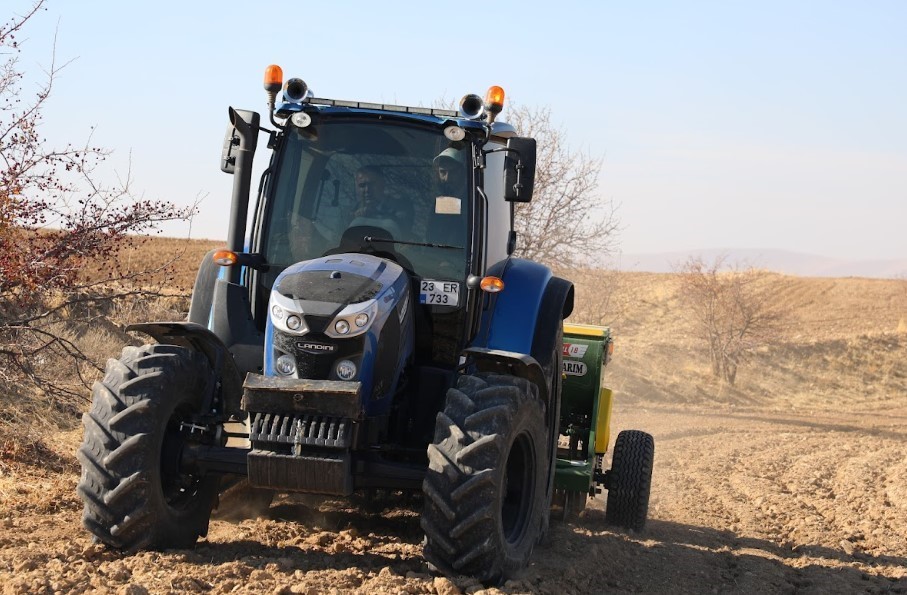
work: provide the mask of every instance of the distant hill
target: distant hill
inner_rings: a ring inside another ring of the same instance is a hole
[[[747,263],[757,267],[785,274],[812,277],[841,277],[896,278],[907,276],[907,258],[898,259],[865,261],[859,260],[844,260],[809,254],[779,250],[763,249],[706,249],[686,251],[642,254],[623,254],[617,257],[617,269],[624,271],[651,272],[661,273],[671,272],[690,256],[702,256],[707,262],[722,254],[727,254],[729,262]]]

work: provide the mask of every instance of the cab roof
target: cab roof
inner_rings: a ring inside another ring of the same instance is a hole
[[[275,111],[275,115],[282,118],[288,118],[299,111],[315,112],[325,115],[344,115],[383,116],[392,115],[397,118],[432,125],[441,126],[447,124],[454,124],[467,130],[479,130],[485,127],[484,121],[466,118],[460,115],[457,111],[444,109],[406,106],[319,98],[310,98],[304,103],[282,103]],[[516,134],[515,128],[506,122],[495,121],[492,125],[492,135],[507,138]]]

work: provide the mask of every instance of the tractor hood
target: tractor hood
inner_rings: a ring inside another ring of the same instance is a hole
[[[282,297],[293,301],[299,312],[314,318],[335,317],[348,306],[356,307],[372,301],[381,302],[394,302],[397,282],[404,273],[402,267],[390,261],[365,254],[342,254],[328,256],[296,264],[287,268],[276,280],[272,290]]]
[[[386,414],[397,388],[401,371],[412,356],[414,336],[410,278],[401,266],[391,261],[367,254],[345,253],[302,262],[289,267],[277,277],[271,291],[265,337],[264,372],[265,376],[360,382],[364,413],[371,415]]]

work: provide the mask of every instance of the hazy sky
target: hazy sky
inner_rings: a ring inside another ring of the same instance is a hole
[[[603,158],[599,195],[619,205],[622,251],[631,253],[713,248],[777,248],[852,259],[904,258],[907,247],[907,1],[893,1],[532,2],[259,2],[53,0],[24,33],[23,66],[32,74],[49,65],[55,29],[57,62],[73,59],[58,78],[43,130],[48,140],[82,142],[95,125],[93,142],[114,150],[106,176],[125,173],[131,152],[133,187],[149,198],[165,198],[184,205],[205,196],[190,234],[196,238],[226,238],[231,179],[218,168],[228,105],[265,111],[262,71],[270,62],[307,81],[317,96],[422,105],[501,84],[512,101],[549,108],[573,147]],[[30,0],[4,0],[1,18],[27,10]],[[166,228],[167,235],[187,235],[183,226]]]

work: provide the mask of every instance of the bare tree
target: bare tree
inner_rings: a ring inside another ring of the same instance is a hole
[[[744,365],[759,348],[778,336],[784,315],[774,299],[777,287],[771,282],[772,274],[747,266],[726,266],[727,256],[722,256],[707,264],[701,257],[690,257],[679,269],[680,294],[697,334],[707,346],[713,374],[731,385],[735,383],[739,366]]]
[[[597,184],[603,161],[569,147],[566,131],[553,124],[550,107],[532,107],[510,102],[501,119],[514,126],[520,135],[535,138],[537,142],[537,160],[533,202],[516,204],[515,228],[518,235],[516,249],[517,256],[541,262],[558,269],[582,269],[602,265],[615,250],[620,225],[613,202],[600,194]],[[432,101],[432,106],[444,109],[457,109],[456,102],[444,96]]]
[[[614,250],[619,225],[613,203],[601,195],[598,188],[598,180],[602,164],[601,160],[570,148],[566,132],[552,123],[550,109],[511,104],[506,115],[507,121],[514,125],[520,135],[537,138],[538,148],[534,199],[529,203],[518,203],[516,207],[517,255],[552,265],[572,267],[598,265]]]
[[[611,326],[623,321],[629,310],[641,300],[641,279],[634,274],[606,268],[580,268],[567,271],[556,270],[556,274],[563,274],[575,283],[575,308],[571,316],[571,320],[582,323]]]
[[[56,396],[81,397],[82,391],[57,382],[59,367],[71,366],[78,377],[97,364],[60,330],[78,312],[91,321],[90,307],[142,292],[143,273],[123,268],[116,257],[121,249],[137,240],[132,234],[152,231],[160,221],[188,218],[195,208],[179,209],[170,203],[136,198],[130,193],[128,176],[114,187],[100,185],[93,174],[107,152],[91,145],[48,147],[41,133],[43,111],[61,67],[52,60],[34,96],[23,92],[25,73],[19,63],[21,44],[16,37],[44,6],[44,0],[38,0],[22,15],[0,24],[0,388],[6,394],[25,379]],[[158,270],[167,263],[154,263],[147,268]]]

